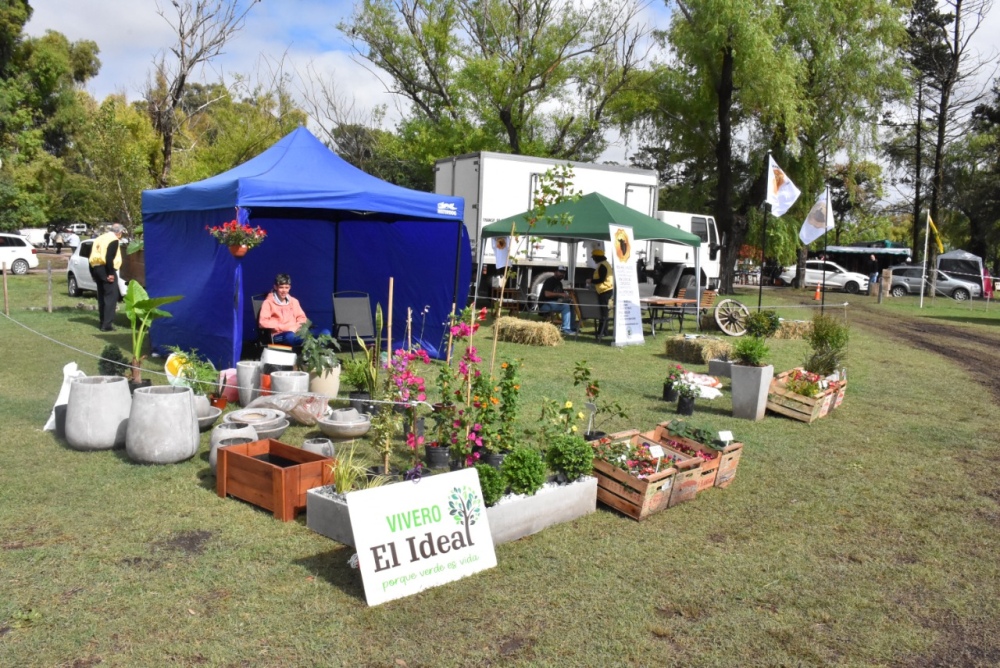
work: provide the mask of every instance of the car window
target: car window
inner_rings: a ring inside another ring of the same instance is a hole
[[[85,241],[80,244],[79,249],[79,256],[83,258],[89,258],[91,254],[93,243],[92,241]]]
[[[6,237],[0,236],[0,247],[5,247],[8,245],[7,240],[8,242],[8,237]]]

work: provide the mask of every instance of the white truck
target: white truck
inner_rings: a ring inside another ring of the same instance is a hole
[[[681,288],[692,292],[696,284],[693,248],[673,243],[646,241],[647,270],[653,274],[657,296],[674,296]],[[668,211],[657,211],[655,216],[658,220],[699,237],[702,243],[699,249],[699,261],[701,272],[700,286],[704,289],[716,290],[719,286],[721,263],[721,241],[714,217],[706,215]]]

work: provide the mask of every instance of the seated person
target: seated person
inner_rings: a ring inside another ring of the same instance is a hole
[[[569,334],[575,334],[572,325],[572,315],[571,306],[568,301],[570,296],[563,286],[563,281],[567,270],[565,266],[559,266],[550,278],[543,282],[539,296],[539,312],[560,312],[562,316],[562,332]]]
[[[262,304],[258,320],[259,327],[272,331],[272,340],[276,343],[297,347],[302,344],[302,339],[297,333],[300,327],[308,320],[297,299],[290,296],[291,279],[288,274],[281,273],[276,276],[272,290]],[[315,335],[325,334],[330,335],[330,329],[314,330]]]

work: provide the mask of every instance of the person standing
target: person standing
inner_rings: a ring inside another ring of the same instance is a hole
[[[613,294],[614,280],[610,264],[607,260],[603,248],[594,248],[591,252],[591,256],[596,265],[593,275],[589,282],[594,286],[600,307],[600,316],[595,337],[599,341],[608,334],[607,330],[609,318],[609,305]]]
[[[54,241],[55,246],[57,254],[61,254],[62,248],[65,242],[65,240],[61,229],[57,230]]]
[[[570,335],[576,334],[571,325],[572,321],[571,307],[568,302],[569,294],[564,288],[563,283],[567,270],[566,266],[558,266],[552,276],[544,281],[541,288],[539,312],[560,312],[562,316],[562,333]]]
[[[872,294],[873,290],[877,295],[877,289],[876,284],[878,283],[879,263],[874,254],[870,254],[869,257],[865,262],[865,270],[869,277],[869,282],[867,294]]]
[[[79,236],[75,232],[71,231],[65,235],[64,239],[66,244],[69,248],[71,255],[75,252],[78,247],[80,243]]]
[[[109,230],[95,239],[91,250],[90,263],[90,271],[97,287],[97,294],[100,326],[100,330],[105,332],[114,331],[113,323],[116,305],[120,297],[117,279],[122,262],[120,244],[120,240],[124,232],[124,228],[119,222],[111,225]]]

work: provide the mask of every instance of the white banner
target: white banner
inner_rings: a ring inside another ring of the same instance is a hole
[[[606,253],[612,264],[615,284],[614,311],[614,345],[618,346],[644,344],[641,308],[636,263],[638,258],[634,248],[634,239],[631,227],[608,225],[611,237],[610,248],[606,248]]]
[[[496,266],[498,269],[506,267],[508,263],[508,259],[510,251],[510,237],[495,237],[491,239],[495,257]]]
[[[425,477],[416,482],[402,482],[372,489],[355,491],[346,496],[367,602],[371,606],[414,594],[425,589],[458,580],[474,573],[497,566],[495,552],[476,469],[463,470]]]

